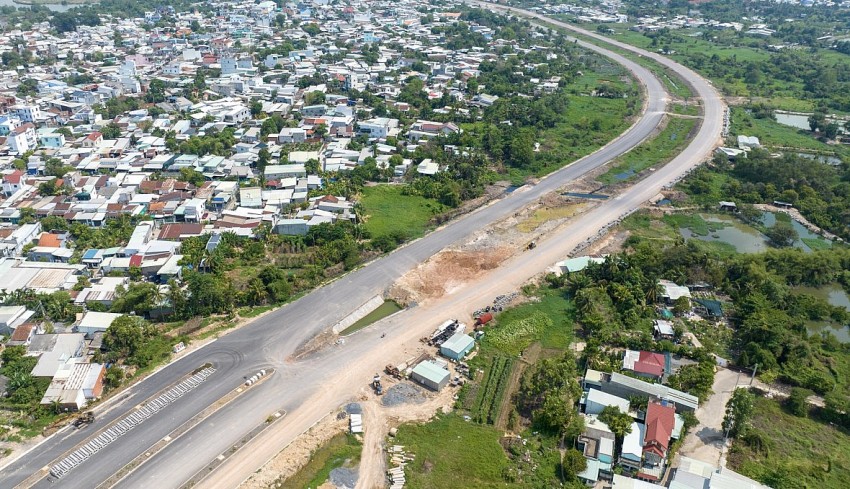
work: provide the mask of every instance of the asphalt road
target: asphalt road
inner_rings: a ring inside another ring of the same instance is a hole
[[[139,403],[208,361],[218,369],[205,383],[88,460],[59,481],[42,480],[37,487],[94,487],[184,422],[241,383],[245,377],[268,365],[278,369],[273,377],[174,441],[120,483],[119,487],[178,487],[280,407],[287,411],[287,418],[278,424],[286,431],[271,443],[260,443],[274,435],[263,436],[224,465],[205,486],[234,487],[296,434],[327,413],[325,408],[343,402],[362,380],[353,365],[372,360],[379,366],[385,349],[392,348],[391,339],[381,340],[379,332],[401,332],[413,322],[428,330],[444,317],[438,314],[442,307],[464,308],[526,280],[613,221],[635,209],[698,164],[711,152],[719,137],[724,107],[713,88],[696,74],[663,57],[627,46],[621,46],[668,65],[691,83],[704,101],[705,117],[701,130],[681,155],[616,198],[602,204],[553,237],[541,242],[534,251],[523,253],[498,270],[507,278],[469,286],[443,301],[403,312],[377,329],[368,329],[352,338],[344,347],[331,349],[307,360],[296,362],[286,360],[297,347],[346,316],[370,298],[385,291],[396,279],[445,247],[452,245],[635,147],[653,132],[664,113],[667,95],[662,84],[645,68],[619,55],[589,44],[585,46],[626,66],[646,88],[645,113],[633,127],[603,149],[548,176],[533,187],[525,187],[426,236],[182,358],[127,391],[124,398],[98,413],[98,422],[82,430],[65,429],[0,471],[0,487],[13,487]]]

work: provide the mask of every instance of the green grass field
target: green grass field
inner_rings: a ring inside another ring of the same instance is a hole
[[[616,160],[615,165],[598,179],[601,183],[610,184],[629,180],[641,172],[654,166],[664,164],[676,155],[689,142],[689,136],[697,123],[696,119],[671,117],[667,125],[657,136],[645,142]]]
[[[729,459],[730,466],[743,474],[778,488],[793,488],[843,489],[850,486],[850,434],[837,427],[812,419],[796,417],[784,411],[776,401],[757,397],[753,425],[756,432],[761,434],[764,440],[761,452],[739,440],[734,443]]]
[[[279,485],[273,485],[282,489],[295,489],[316,488],[326,482],[332,469],[340,467],[353,467],[359,464],[362,445],[353,435],[342,433],[335,436],[327,443],[313,453],[309,462],[294,475]]]
[[[448,487],[475,489],[502,487],[518,487],[504,482],[503,473],[509,465],[509,461],[499,442],[502,432],[489,426],[465,421],[457,415],[443,415],[425,424],[411,425],[401,425],[394,443],[405,447],[406,451],[414,454],[415,460],[408,465],[405,471],[407,478],[407,487],[414,489],[438,489]]]
[[[364,188],[361,197],[362,214],[365,218],[364,228],[374,237],[385,235],[393,231],[402,231],[409,238],[415,238],[423,235],[428,228],[431,218],[444,211],[444,206],[436,201],[419,196],[403,195],[402,191],[404,187],[400,185],[377,185]]]

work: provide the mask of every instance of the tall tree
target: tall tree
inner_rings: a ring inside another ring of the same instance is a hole
[[[745,435],[749,429],[751,424],[751,420],[754,410],[754,405],[755,399],[754,394],[745,388],[736,388],[726,406],[725,416],[722,423],[722,427],[729,437],[736,438]]]

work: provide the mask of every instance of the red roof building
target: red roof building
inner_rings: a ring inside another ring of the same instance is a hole
[[[638,373],[648,374],[657,377],[662,377],[664,373],[665,362],[665,358],[663,354],[641,351],[638,359],[634,364],[633,370]]]
[[[646,429],[644,439],[644,448],[643,452],[645,461],[654,465],[660,465],[666,456],[672,434],[675,427],[675,409],[671,406],[664,405],[654,402],[650,402],[647,409],[645,421],[645,425]]]
[[[3,181],[12,184],[20,184],[23,173],[21,170],[16,170],[8,174],[3,175]]]

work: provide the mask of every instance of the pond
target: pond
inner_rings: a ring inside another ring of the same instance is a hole
[[[679,232],[686,239],[697,239],[708,242],[722,242],[733,246],[738,253],[759,253],[769,249],[768,239],[757,230],[743,223],[739,220],[731,216],[717,215],[700,215],[706,222],[721,224],[721,228],[713,230],[706,235],[700,235],[687,228],[680,228]]]
[[[850,311],[850,298],[842,287],[837,284],[830,284],[819,288],[811,287],[795,287],[794,291],[798,293],[805,293],[825,300],[831,305],[844,308]],[[810,334],[815,334],[826,331],[832,333],[837,339],[843,343],[850,343],[850,327],[827,321],[807,321],[806,326]]]
[[[777,123],[787,126],[808,131],[812,130],[811,129],[808,118],[813,114],[791,113],[776,111],[775,114],[775,119]],[[840,127],[839,132],[843,133],[847,132],[843,128],[844,121],[840,119],[827,119],[827,122],[836,122]]]
[[[807,114],[799,114],[787,113],[776,111],[775,116],[776,122],[788,126],[805,130],[810,130],[810,126],[808,121],[809,115]]]
[[[798,156],[809,159],[814,160],[826,164],[834,166],[840,165],[843,161],[839,158],[834,156],[818,155],[807,153],[797,153]]]
[[[609,195],[590,193],[570,192],[566,192],[562,195],[572,197],[589,199],[604,200],[609,198]]]
[[[733,246],[738,253],[757,253],[767,251],[771,246],[768,238],[757,229],[745,223],[731,215],[714,215],[702,214],[697,216],[713,226],[707,234],[694,232],[694,230],[687,227],[679,227],[679,233],[686,239],[697,239],[707,242],[722,242]],[[793,246],[809,254],[814,248],[829,248],[833,243],[810,231],[798,221],[783,216],[783,218],[790,219],[791,225],[798,235],[798,239],[794,242]],[[761,224],[768,228],[773,227],[777,219],[775,214],[771,212],[763,212],[761,219]]]
[[[812,251],[810,244],[813,241],[821,242],[822,246],[827,247],[831,246],[831,241],[827,240],[820,236],[812,232],[801,223],[795,219],[791,219],[792,228],[796,231],[799,237],[794,243],[794,246],[803,250],[808,253]],[[777,219],[775,213],[771,212],[763,212],[761,221],[764,226],[770,228],[775,225]]]

